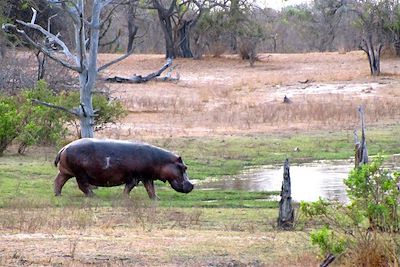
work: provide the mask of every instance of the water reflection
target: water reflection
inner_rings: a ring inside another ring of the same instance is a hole
[[[290,170],[292,189],[292,198],[296,201],[314,201],[321,197],[331,200],[337,200],[345,203],[347,200],[343,179],[347,178],[349,171],[355,166],[349,161],[331,161],[327,162],[321,161],[300,165],[302,166],[291,165]],[[256,169],[248,169],[238,176],[228,177],[214,181],[205,181],[198,184],[198,188],[208,188],[233,189],[251,191],[280,191],[283,178],[283,166],[266,166]]]

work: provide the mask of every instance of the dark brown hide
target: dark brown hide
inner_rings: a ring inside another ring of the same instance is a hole
[[[147,144],[124,141],[83,138],[75,141],[62,148],[57,155],[55,161],[55,165],[59,168],[59,173],[55,179],[54,190],[56,196],[60,195],[63,186],[68,179],[76,177],[79,188],[88,196],[94,195],[90,186],[96,186],[107,187],[125,184],[124,193],[129,194],[130,191],[141,181],[145,187],[150,198],[155,199],[157,198],[154,187],[154,180],[168,181],[174,190],[179,192],[188,193],[193,189],[193,185],[188,179],[186,172],[187,168],[180,157],[166,150]]]

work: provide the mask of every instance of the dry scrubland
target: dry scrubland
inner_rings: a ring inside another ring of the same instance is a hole
[[[178,59],[173,62],[179,66],[173,72],[180,75],[180,82],[150,82],[146,84],[110,84],[113,95],[121,99],[130,112],[123,121],[100,133],[104,137],[142,139],[181,136],[200,136],[247,135],[265,133],[305,132],[319,130],[353,129],[358,120],[355,108],[362,103],[366,106],[367,125],[383,126],[398,123],[400,118],[400,61],[396,59],[382,59],[382,77],[370,78],[367,58],[360,51],[345,54],[331,53],[321,54],[317,53],[284,55],[278,54],[262,55],[254,68],[250,68],[248,63],[233,56],[218,58],[206,58],[201,61]],[[281,232],[274,229],[277,209],[171,208],[160,208],[157,203],[148,202],[145,196],[106,207],[101,204],[97,207],[92,201],[85,199],[74,187],[73,198],[83,201],[80,208],[44,203],[15,202],[1,209],[0,248],[0,266],[239,266],[317,266],[320,260],[315,258],[315,249],[310,246],[306,231]],[[110,69],[104,76],[146,74],[155,70],[166,62],[162,55],[135,55]],[[293,101],[290,105],[281,103],[285,94]],[[101,61],[112,59],[116,55],[101,55]],[[115,201],[120,202],[121,198],[117,196]]]
[[[247,62],[240,60],[235,56],[228,56],[220,58],[206,58],[200,61],[188,59],[178,59],[173,62],[178,65],[173,74],[179,73],[180,81],[176,83],[151,82],[146,84],[111,84],[114,95],[122,99],[130,113],[124,121],[103,134],[115,138],[134,138],[180,136],[193,136],[276,132],[299,131],[319,129],[353,129],[357,120],[356,107],[361,104],[365,104],[367,111],[367,121],[368,125],[390,123],[399,118],[400,112],[400,93],[399,86],[400,64],[398,59],[383,59],[382,66],[383,75],[378,78],[370,78],[367,58],[361,51],[342,54],[337,53],[281,54],[263,54],[252,69]],[[135,74],[147,74],[157,69],[166,62],[162,55],[139,55],[132,57],[111,69],[103,76],[129,76]],[[282,105],[283,96],[288,95],[293,102],[289,105]],[[111,59],[116,55],[102,55],[102,60]]]

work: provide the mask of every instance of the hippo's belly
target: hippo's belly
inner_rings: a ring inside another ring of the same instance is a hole
[[[128,176],[124,171],[124,169],[120,168],[112,168],[114,169],[106,170],[91,170],[87,171],[88,178],[90,184],[97,186],[107,187],[116,186],[124,184],[128,182]]]

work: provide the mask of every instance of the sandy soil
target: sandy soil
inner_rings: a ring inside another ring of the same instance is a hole
[[[342,103],[346,108],[338,106],[334,112],[350,112],[355,114],[353,107],[368,101],[384,105],[389,104],[385,100],[400,102],[399,78],[400,72],[398,59],[382,59],[382,76],[376,78],[370,77],[368,62],[363,52],[351,52],[346,54],[332,53],[286,54],[263,54],[252,69],[246,61],[239,60],[236,56],[227,56],[220,58],[206,58],[200,61],[185,59],[176,59],[173,64],[177,66],[171,75],[180,77],[179,82],[151,82],[144,84],[109,84],[114,96],[120,98],[131,113],[121,122],[104,131],[102,135],[115,138],[129,138],[179,136],[192,136],[280,132],[295,129],[300,130],[321,129],[321,121],[301,115],[304,109],[316,108],[317,103]],[[145,75],[156,70],[166,62],[162,55],[135,55],[109,69],[103,75],[104,77],[123,76],[128,77],[134,74]],[[286,94],[298,108],[288,111],[299,115],[286,115],[289,121],[275,120],[273,113],[283,114],[282,101]],[[101,55],[101,61],[106,62],[116,57],[115,55]],[[352,116],[347,123],[356,117]]]

